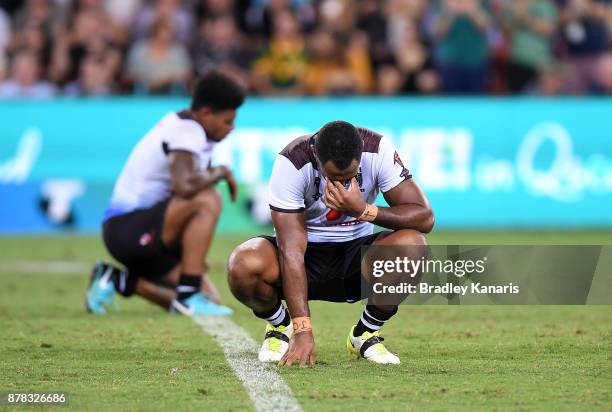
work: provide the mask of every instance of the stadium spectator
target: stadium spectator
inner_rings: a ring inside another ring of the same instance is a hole
[[[299,21],[288,9],[278,12],[274,19],[274,33],[263,55],[254,62],[253,69],[253,85],[256,91],[262,94],[276,94],[295,95],[301,91],[301,83],[306,67],[305,40],[300,30]]]
[[[354,2],[350,0],[324,0],[319,3],[318,10],[318,19],[317,26],[321,28],[329,30],[337,34],[344,35],[353,31],[357,22],[356,10],[358,5],[354,4]],[[367,12],[368,9],[363,10],[365,6],[361,6],[361,13]]]
[[[11,39],[11,25],[10,18],[2,8],[0,8],[0,54],[4,53]]]
[[[7,58],[6,53],[2,50],[0,50],[0,81],[4,80],[6,76],[7,68]]]
[[[64,95],[72,97],[97,97],[110,96],[116,89],[113,80],[113,74],[102,57],[88,56],[81,66],[79,79],[67,85],[64,90]]]
[[[364,34],[358,32],[350,39],[348,44],[344,44],[331,33],[325,30],[319,30],[313,34],[309,41],[311,58],[304,77],[304,86],[306,94],[315,95],[350,95],[367,93],[371,91],[372,81],[372,75],[366,38]]]
[[[108,15],[116,23],[123,27],[131,27],[135,21],[137,13],[142,6],[143,0],[105,0],[105,8]]]
[[[219,17],[230,16],[234,16],[237,8],[236,2],[233,0],[202,0],[197,3],[195,10],[197,15],[200,20],[214,19]]]
[[[401,76],[401,84],[398,92],[408,94],[432,94],[437,92],[440,87],[440,80],[438,75],[435,70],[433,59],[428,49],[421,38],[418,28],[413,20],[405,19],[404,24],[399,27],[399,22],[396,22],[396,29],[402,30],[396,34],[396,39],[391,43],[392,47],[392,52],[396,66]]]
[[[403,76],[394,64],[387,64],[378,68],[376,72],[376,84],[377,86],[376,93],[383,96],[392,96],[400,93],[403,85]]]
[[[30,50],[36,53],[41,60],[42,66],[44,68],[48,67],[51,60],[52,40],[46,33],[41,25],[34,23],[32,23],[27,25],[20,30],[14,33],[12,39],[9,50],[14,51],[26,49]]]
[[[567,81],[567,68],[565,64],[558,61],[553,61],[551,64],[541,69],[538,74],[538,78],[536,88],[533,90],[534,94],[542,96],[558,96],[566,94],[568,92]]]
[[[436,34],[438,39],[437,50],[437,61],[440,69],[444,91],[451,94],[464,93],[481,93],[485,90],[488,59],[487,31],[490,25],[490,17],[478,0],[445,0],[439,13],[436,26]]]
[[[11,77],[0,84],[0,99],[15,98],[50,98],[56,96],[56,88],[53,84],[41,79],[41,67],[38,56],[34,51],[24,50],[17,53],[13,59],[11,69]]]
[[[384,62],[388,61],[391,53],[387,36],[388,31],[387,18],[379,5],[379,1],[375,0],[365,0],[358,2],[359,12],[357,19],[357,28],[367,34],[370,46],[371,56],[373,63],[376,67]]]
[[[508,87],[512,93],[522,93],[538,79],[539,71],[549,66],[553,60],[553,35],[556,29],[557,17],[557,12],[553,4],[547,0],[517,0],[509,3],[506,16],[506,22],[511,40],[510,54],[508,68]]]
[[[137,40],[141,40],[147,38],[156,22],[160,20],[166,20],[171,24],[175,31],[176,40],[187,45],[191,41],[195,28],[194,15],[192,11],[184,7],[181,0],[154,0],[151,4],[147,4],[141,8],[136,17],[134,33]]]
[[[23,8],[19,9],[18,10],[13,18],[13,31],[18,32],[27,26],[32,25],[42,26],[47,34],[52,34],[54,27],[53,28],[54,23],[62,23],[61,16],[63,9],[59,7],[53,7],[53,3],[49,0],[26,0]]]
[[[50,72],[50,77],[58,84],[67,84],[78,79],[81,69],[82,62],[90,55],[95,55],[103,59],[108,66],[108,71],[118,75],[122,64],[121,45],[121,37],[116,28],[110,21],[109,17],[101,10],[86,10],[77,10],[71,19],[72,23],[68,29],[59,31],[55,38],[55,44]]]
[[[244,25],[248,32],[257,34],[268,40],[274,33],[274,22],[276,18],[280,13],[288,10],[292,12],[299,23],[299,26],[307,30],[311,30],[316,23],[316,13],[312,0],[258,0],[256,1],[251,1],[245,12],[244,19]]]
[[[199,34],[194,51],[194,58],[196,73],[201,75],[214,67],[226,73],[231,73],[236,77],[240,78],[245,84],[249,84],[249,69],[253,58],[251,50],[247,47],[243,38],[236,25],[235,19],[230,15],[220,15],[220,16],[204,20],[200,26]]]
[[[579,94],[586,92],[594,78],[597,59],[606,51],[608,40],[608,29],[607,25],[609,0],[563,0],[564,6],[561,13],[561,32],[567,55],[566,59],[569,72],[567,79],[572,93]]]
[[[612,95],[612,52],[608,52],[599,58],[596,65],[596,69],[594,83],[591,88],[594,94],[604,95]]]
[[[566,84],[559,92],[580,95],[594,92],[599,81],[598,61],[612,46],[612,0],[229,0],[0,0],[0,62],[5,61],[5,77],[8,69],[7,58],[22,49],[34,50],[42,61],[41,74],[61,89],[80,80],[82,63],[90,57],[103,61],[112,75],[113,93],[130,93],[135,82],[140,93],[149,92],[147,83],[132,77],[132,71],[156,72],[165,55],[164,49],[170,49],[168,66],[179,66],[180,78],[172,86],[153,87],[156,94],[184,92],[192,75],[199,75],[214,67],[231,73],[250,85],[251,92],[264,95],[335,94],[401,94],[544,93],[564,75]],[[150,35],[155,22],[166,20],[175,32],[175,41],[165,47],[161,40],[155,49]],[[333,36],[337,54],[330,74],[321,69],[331,62],[323,60],[318,45],[321,32]],[[564,70],[550,70],[554,61],[560,63]],[[145,57],[148,64],[134,65],[134,59],[142,62]],[[312,80],[323,77],[324,85]],[[338,75],[339,69],[347,70],[346,75]]]
[[[134,90],[136,94],[185,94],[192,67],[188,52],[185,46],[175,40],[173,27],[169,21],[163,18],[156,21],[151,28],[151,33],[149,38],[135,44],[129,51],[127,65],[127,77],[134,83]]]

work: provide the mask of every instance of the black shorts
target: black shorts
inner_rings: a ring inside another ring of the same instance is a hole
[[[356,302],[362,298],[361,287],[362,276],[361,271],[361,248],[372,244],[382,232],[344,242],[328,242],[320,243],[308,242],[304,258],[308,287],[308,300],[320,300],[334,302]],[[268,240],[277,248],[276,237],[263,235],[258,237]],[[284,299],[282,287],[278,291],[281,299]]]
[[[147,209],[140,209],[121,215],[110,218],[103,223],[103,238],[107,249],[112,256],[126,267],[132,276],[143,277],[156,282],[167,275],[181,261],[181,253],[180,244],[176,245],[170,250],[163,245],[161,238],[165,214],[170,198],[158,203]]]

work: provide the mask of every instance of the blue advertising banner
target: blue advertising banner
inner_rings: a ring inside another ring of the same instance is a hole
[[[276,154],[294,137],[313,131],[330,120],[342,119],[376,130],[394,141],[403,160],[433,203],[437,228],[612,228],[612,123],[605,121],[612,112],[612,99],[430,99],[366,98],[356,99],[250,99],[239,113],[236,130],[219,146],[215,156],[216,163],[229,164],[234,170],[243,188],[238,204],[226,206],[219,230],[237,232],[256,229],[256,225],[267,222],[266,184]],[[114,99],[110,100],[64,100],[44,102],[0,102],[0,233],[49,232],[65,229],[84,231],[97,231],[115,179],[133,146],[164,113],[185,108],[189,101],[178,99]]]

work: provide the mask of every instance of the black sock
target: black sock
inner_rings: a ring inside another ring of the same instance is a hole
[[[377,308],[373,305],[367,305],[362,314],[360,319],[354,329],[353,336],[361,336],[365,331],[374,332],[380,329],[384,324],[388,320],[398,312],[397,306],[394,311],[390,312],[383,311]]]
[[[284,306],[280,300],[277,304],[273,309],[268,312],[264,313],[258,313],[254,311],[253,312],[256,316],[269,322],[273,326],[278,326],[280,325],[287,326],[290,324],[291,320],[288,310]]]
[[[113,272],[111,278],[115,286],[116,291],[125,297],[129,297],[134,294],[136,286],[137,280],[137,276],[133,275],[126,269],[122,270],[113,266]]]
[[[200,292],[202,281],[202,275],[192,275],[183,273],[180,277],[179,284],[176,289],[177,295],[177,300],[182,301],[189,298],[195,294]]]

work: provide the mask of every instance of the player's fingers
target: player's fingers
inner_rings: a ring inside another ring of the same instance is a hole
[[[330,208],[330,206],[327,195],[324,193],[322,197],[322,200],[326,207]]]
[[[308,366],[310,362],[309,361],[310,356],[306,353],[302,356],[302,357],[300,361],[300,367],[304,368]]]
[[[294,355],[290,355],[287,359],[285,363],[286,366],[292,366],[295,361],[297,361],[296,356]]]
[[[351,191],[358,191],[360,190],[358,181],[357,180],[354,176],[351,180]]]
[[[335,181],[333,182],[333,186],[339,194],[346,190],[343,184],[337,181]]]
[[[338,204],[338,202],[336,198],[333,195],[329,194],[324,194],[323,199],[324,204],[329,208],[337,208]]]
[[[311,353],[309,358],[310,364],[310,365],[314,365],[315,363],[315,357],[314,353]]]
[[[337,201],[331,201],[331,200],[327,202],[326,205],[329,209],[338,211],[340,208],[340,207]]]
[[[330,183],[328,182],[325,189],[325,193],[327,193],[331,195],[335,195],[336,191],[335,187]]]

